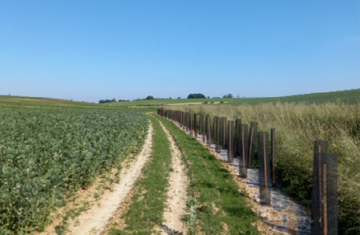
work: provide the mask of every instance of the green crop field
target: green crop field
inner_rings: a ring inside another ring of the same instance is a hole
[[[213,102],[215,103],[224,102],[225,104],[236,105],[248,104],[253,105],[264,103],[274,103],[278,102],[283,103],[287,102],[298,103],[302,102],[307,103],[317,103],[336,102],[340,102],[350,104],[354,104],[360,102],[360,89],[352,89],[354,90],[337,91],[333,92],[319,93],[307,94],[290,96],[278,97],[252,98],[232,98],[190,99],[178,99],[148,100],[144,100],[125,102],[118,102],[103,104],[105,106],[144,106],[155,106],[168,105],[191,104],[200,104],[204,102],[208,102],[209,103]]]
[[[56,207],[62,205],[69,194],[81,188],[87,187],[94,181],[95,177],[119,163],[129,152],[140,147],[149,124],[146,115],[139,113],[110,111],[106,110],[21,110],[1,109],[0,114],[0,153],[1,169],[0,176],[1,180],[0,185],[1,196],[0,205],[0,234],[6,234],[11,231],[20,234],[27,233],[37,230],[41,230],[53,219],[50,215]]]
[[[150,108],[148,109],[130,109],[126,107],[114,106],[106,105],[102,105],[94,103],[73,101],[68,100],[47,98],[35,97],[27,97],[5,96],[0,96],[0,109],[13,109],[18,110],[16,109],[39,110],[83,110],[87,109],[96,110],[96,109],[103,110],[134,111],[143,112],[152,112],[155,110]]]

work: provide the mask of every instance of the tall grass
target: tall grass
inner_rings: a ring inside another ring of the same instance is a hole
[[[314,104],[310,105],[306,104],[292,104],[288,103],[282,104],[278,103],[276,104],[264,104],[253,106],[213,106],[209,105],[187,106],[181,106],[171,107],[173,109],[206,114],[222,116],[232,119],[241,118],[243,123],[248,123],[251,121],[255,121],[259,123],[259,130],[264,131],[269,131],[271,127],[276,129],[276,140],[277,174],[283,190],[303,200],[310,202],[311,196],[314,140],[329,140],[329,151],[338,154],[338,183],[339,205],[339,234],[360,234],[360,228],[360,134],[360,103],[353,105],[349,105],[338,103]]]

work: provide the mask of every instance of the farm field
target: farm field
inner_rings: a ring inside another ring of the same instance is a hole
[[[76,191],[89,187],[98,175],[103,174],[115,167],[130,153],[138,150],[142,143],[148,127],[148,120],[146,115],[140,113],[88,110],[62,110],[58,111],[44,110],[6,110],[0,110],[0,145],[1,175],[0,228],[1,234],[15,233],[20,234],[30,233],[37,230],[43,230],[52,219],[51,213],[58,207],[64,205],[69,197],[73,196]],[[108,180],[116,181],[116,177]]]
[[[208,234],[224,232],[224,226],[228,234],[242,233],[247,234],[259,234],[253,223],[258,220],[231,177],[217,160],[193,138],[184,133],[169,121],[159,117],[151,118],[154,129],[154,143],[153,152],[138,181],[133,193],[128,199],[125,208],[121,208],[115,219],[111,220],[108,226],[108,230],[110,235],[129,234],[153,234],[159,232],[170,234]],[[179,154],[178,159],[174,161],[175,154]],[[174,173],[183,176],[173,177]],[[178,202],[171,208],[173,201]],[[173,182],[180,178],[180,183]],[[174,188],[172,188],[172,184],[176,184]]]
[[[265,103],[274,103],[278,102],[283,103],[289,102],[294,103],[317,103],[336,102],[340,102],[350,104],[356,104],[360,99],[360,89],[353,89],[355,90],[335,91],[333,92],[317,93],[289,96],[279,97],[257,98],[228,98],[194,99],[179,99],[147,100],[143,100],[127,102],[118,102],[103,104],[105,106],[152,106],[188,104],[194,104],[192,105],[200,104],[204,102],[216,102],[214,103],[224,102],[224,104],[235,105],[255,105]]]
[[[360,163],[360,103],[352,105],[340,103],[316,104],[278,104],[263,104],[252,106],[211,106],[207,105],[195,106],[169,106],[170,109],[206,115],[210,115],[211,119],[215,116],[226,117],[230,120],[241,119],[242,124],[248,124],[253,121],[258,123],[258,130],[269,132],[272,127],[276,129],[276,174],[282,190],[296,198],[310,208],[313,182],[312,175],[314,152],[314,140],[329,140],[329,151],[338,154],[338,182],[337,189],[339,197],[339,234],[358,234],[360,223],[360,201],[358,196],[360,192],[360,176],[357,167]]]
[[[151,109],[135,109],[48,99],[30,98],[29,102],[12,96],[5,101],[7,108],[0,108],[0,159],[3,164],[1,173],[0,232],[6,234],[77,234],[84,232],[98,231],[104,234],[150,234],[175,232],[191,234],[210,234],[214,233],[239,234],[266,234],[267,226],[257,215],[244,190],[228,169],[207,149],[169,120],[155,115]],[[276,129],[277,178],[282,190],[309,208],[311,204],[313,140],[318,139],[329,140],[329,150],[339,155],[339,234],[357,234],[359,222],[360,202],[357,196],[360,192],[357,184],[360,180],[356,166],[360,163],[359,148],[360,104],[353,105],[342,103],[312,104],[268,103],[256,105],[174,105],[167,108],[201,114],[210,114],[211,118],[217,115],[232,119],[241,118],[244,124],[254,120],[259,123],[259,130],[266,131],[272,128]]]
[[[53,105],[52,100],[35,98],[32,102],[21,100],[19,104],[0,110],[0,149],[1,169],[0,234],[77,234],[96,230],[111,234],[131,234],[135,231],[141,234],[149,234],[167,231],[179,231],[191,234],[215,232],[222,232],[225,225],[229,231],[243,231],[247,234],[257,234],[257,228],[252,224],[257,218],[245,201],[243,195],[237,192],[239,189],[229,176],[225,176],[221,164],[200,145],[183,133],[174,131],[163,119],[153,117],[142,109],[138,112],[116,108],[93,108],[81,103],[76,106],[59,105],[57,100]],[[212,166],[202,173],[215,176],[207,180],[207,184],[215,184],[211,187],[202,185],[203,175],[193,169],[199,168],[196,158],[208,159],[198,163]],[[239,213],[226,215],[226,211],[232,202]],[[148,131],[149,118],[154,131]],[[229,188],[230,192],[223,192],[218,189]],[[181,153],[179,146],[189,153]],[[198,205],[207,210],[197,210]],[[214,215],[211,210],[220,210]],[[178,140],[179,147],[173,140]]]
[[[63,108],[70,109],[83,109],[85,108],[90,109],[99,108],[99,105],[93,103],[81,102],[58,99],[45,98],[27,97],[5,96],[0,96],[0,108],[5,108],[9,109],[11,108],[16,109],[20,108],[25,109],[23,108],[30,109],[65,109]]]
[[[359,1],[253,1],[110,1],[20,1],[0,1],[0,235],[360,235],[360,69]]]

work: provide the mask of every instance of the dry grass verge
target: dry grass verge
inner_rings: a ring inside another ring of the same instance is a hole
[[[312,105],[302,104],[278,104],[265,104],[253,106],[179,106],[172,109],[205,114],[223,116],[232,119],[241,118],[243,123],[248,123],[251,121],[255,121],[259,123],[259,130],[264,131],[268,131],[272,128],[276,128],[276,139],[277,173],[278,179],[282,185],[282,189],[288,193],[293,195],[305,202],[310,202],[311,197],[312,179],[313,153],[313,142],[318,139],[329,141],[329,151],[334,152],[338,154],[339,176],[338,182],[339,204],[339,234],[359,234],[360,230],[360,188],[360,173],[358,169],[360,162],[360,104],[354,105],[339,104],[333,103]]]

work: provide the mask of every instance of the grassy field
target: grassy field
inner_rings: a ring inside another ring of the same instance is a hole
[[[128,106],[155,106],[170,105],[193,104],[199,104],[206,102],[218,104],[220,102],[224,102],[224,104],[235,105],[241,105],[246,104],[253,105],[265,103],[274,103],[278,102],[283,103],[288,102],[301,103],[299,102],[312,103],[339,102],[350,104],[357,104],[360,100],[360,89],[353,89],[355,90],[338,91],[334,92],[318,93],[299,95],[280,97],[256,98],[236,98],[228,99],[230,98],[206,99],[183,99],[161,100],[145,100],[125,102],[118,102],[103,104],[99,104],[84,102],[80,102],[58,99],[27,97],[5,96],[0,96],[0,108],[16,108],[39,109],[96,109],[115,109],[124,108]],[[137,111],[145,111],[139,109]]]
[[[191,104],[200,104],[204,102],[214,102],[216,103],[223,102],[230,105],[241,105],[246,104],[253,105],[265,103],[274,103],[278,102],[283,103],[288,102],[301,103],[299,102],[310,103],[317,103],[336,102],[340,102],[350,104],[357,104],[360,100],[360,89],[356,89],[352,90],[340,91],[321,93],[317,93],[290,96],[278,97],[254,98],[232,98],[204,99],[192,99],[152,100],[145,100],[126,102],[118,102],[103,104],[105,106],[155,106],[168,105]]]
[[[358,169],[360,162],[360,103],[358,103],[360,89],[347,91],[311,94],[286,97],[267,98],[165,100],[122,102],[107,104],[96,104],[55,99],[0,96],[0,157],[3,161],[1,178],[14,189],[25,182],[29,187],[20,187],[19,190],[6,191],[7,184],[0,185],[4,199],[0,206],[4,211],[0,225],[0,231],[41,230],[50,221],[50,217],[32,216],[32,210],[43,210],[42,214],[47,215],[61,199],[61,193],[72,192],[81,187],[89,185],[96,176],[126,155],[125,147],[120,151],[120,145],[114,142],[123,142],[117,130],[130,128],[143,130],[145,125],[140,123],[134,123],[138,117],[143,124],[145,115],[133,113],[126,114],[122,111],[152,112],[156,105],[175,104],[167,107],[173,109],[227,117],[231,119],[241,118],[243,122],[258,121],[260,131],[276,127],[277,145],[277,174],[283,190],[303,201],[310,203],[312,182],[313,144],[314,139],[329,140],[329,151],[337,153],[339,157],[339,234],[357,234],[360,230],[360,185],[360,175]],[[162,118],[158,118],[175,137],[183,153],[192,176],[189,192],[192,198],[188,202],[189,211],[194,211],[185,219],[199,224],[193,227],[195,235],[199,229],[206,234],[212,234],[222,230],[224,223],[232,234],[256,234],[256,229],[251,225],[256,219],[246,204],[236,185],[225,172],[220,163],[194,139],[185,134],[170,122]],[[113,230],[114,234],[122,234],[134,230],[146,233],[162,220],[164,188],[167,184],[166,180],[153,180],[166,177],[167,167],[157,163],[144,171],[149,176],[138,183],[145,193],[147,197],[138,197],[128,215],[128,227],[125,231]],[[169,154],[168,144],[158,123],[153,120],[155,129],[158,129],[154,151],[157,159],[148,164],[160,161],[165,162]],[[102,161],[101,149],[106,145],[113,156],[99,164],[85,164],[76,161],[71,151],[79,153],[80,159],[85,153],[92,162]],[[17,198],[34,197],[28,190],[35,190],[45,187],[40,196],[34,200],[45,198],[41,208],[32,207],[28,202]],[[58,161],[50,161],[51,157],[44,158],[55,151],[59,161],[64,154],[62,173],[52,174],[52,169],[57,170]],[[224,102],[228,105],[185,105],[192,103],[205,101]],[[129,141],[140,144],[143,137],[128,135]],[[56,193],[47,188],[55,182],[58,184]],[[145,208],[140,205],[146,205],[147,213],[136,213]],[[77,177],[79,173],[85,175],[80,183]],[[24,211],[19,220],[18,208]],[[160,190],[154,191],[146,188],[151,186]],[[143,107],[135,105],[153,105],[153,107]],[[219,213],[212,213],[214,208],[219,209]],[[32,172],[24,171],[26,165]],[[43,167],[34,163],[41,161]],[[75,168],[77,164],[83,164],[80,168]],[[73,169],[84,170],[80,173]],[[20,176],[14,178],[14,173]],[[14,205],[9,210],[8,205]],[[63,184],[62,179],[68,180]]]
[[[360,164],[360,104],[352,105],[331,103],[323,104],[278,104],[264,104],[253,106],[213,106],[209,105],[193,106],[171,106],[173,109],[205,114],[212,116],[223,116],[233,120],[237,118],[241,119],[242,123],[249,124],[250,120],[258,122],[260,131],[270,131],[270,128],[276,128],[276,142],[277,174],[279,182],[282,184],[282,189],[303,201],[307,200],[310,204],[312,184],[313,150],[314,140],[329,140],[329,151],[338,154],[338,162],[339,178],[338,182],[339,204],[339,234],[344,234],[347,230],[349,234],[359,234],[360,230],[360,187],[360,174],[358,168]]]

